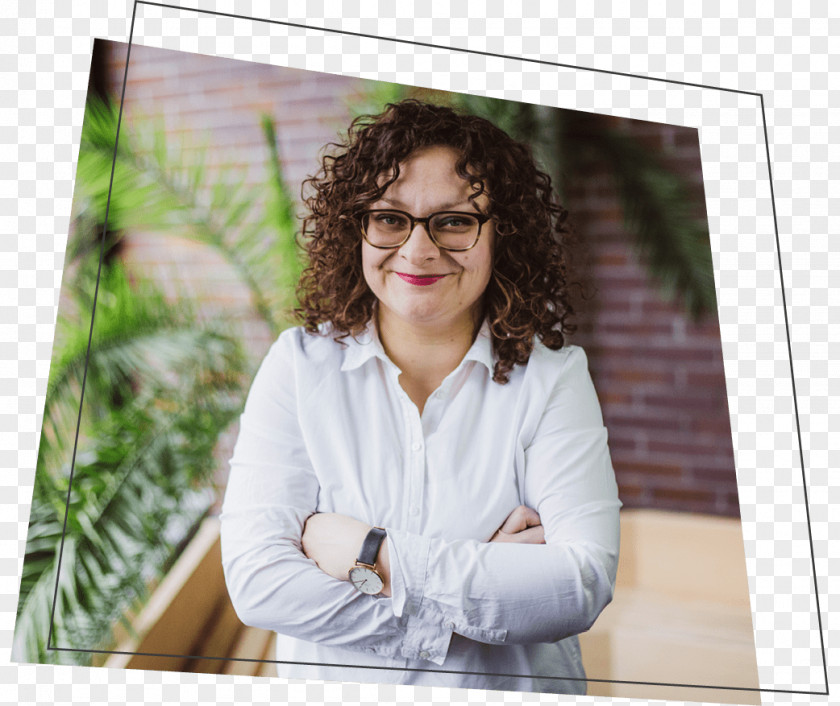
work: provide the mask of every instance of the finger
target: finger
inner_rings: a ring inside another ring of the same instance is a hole
[[[491,538],[490,542],[531,544],[545,544],[544,529],[542,525],[538,525],[515,533],[507,533],[503,531],[499,531]]]
[[[536,525],[520,532],[513,536],[518,543],[531,544],[545,544],[544,529],[542,525]]]
[[[509,533],[513,533],[521,531],[529,527],[535,526],[541,523],[539,514],[534,510],[524,505],[521,505],[514,509],[502,525],[500,529],[505,532]]]
[[[536,526],[541,524],[541,519],[538,513],[533,509],[526,506],[521,506],[524,511],[524,518],[526,527],[531,527]]]

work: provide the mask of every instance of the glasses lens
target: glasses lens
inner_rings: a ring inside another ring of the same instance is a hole
[[[430,222],[431,233],[438,244],[445,248],[458,249],[467,249],[473,245],[479,233],[479,218],[466,213],[441,213],[435,215]]]
[[[410,229],[410,219],[400,212],[379,211],[365,214],[362,223],[368,240],[375,246],[389,246],[401,243],[406,237]]]

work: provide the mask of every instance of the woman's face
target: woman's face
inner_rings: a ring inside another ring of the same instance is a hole
[[[463,326],[468,321],[476,323],[481,307],[483,294],[491,277],[495,234],[492,220],[482,225],[480,239],[472,249],[460,252],[443,250],[437,247],[422,224],[416,224],[407,241],[400,248],[378,249],[362,241],[362,263],[365,280],[379,302],[381,316],[393,316],[410,325]],[[454,171],[458,154],[452,147],[434,146],[417,150],[400,165],[400,177],[387,189],[382,199],[370,205],[370,209],[398,209],[423,218],[439,210],[473,212],[477,209],[469,199],[474,189]],[[486,194],[475,199],[476,206],[486,213],[488,201]]]

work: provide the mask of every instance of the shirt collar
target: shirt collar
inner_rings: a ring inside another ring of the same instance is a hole
[[[394,366],[393,362],[387,356],[380,340],[374,316],[368,324],[365,330],[356,337],[349,336],[342,340],[347,346],[341,368],[342,372],[359,368],[372,358],[379,358],[388,365]],[[462,361],[472,360],[483,364],[492,376],[495,363],[492,347],[492,340],[488,321],[485,319],[472,345]]]
[[[485,318],[473,344],[465,356],[464,360],[473,360],[483,364],[492,376],[494,370],[495,362],[492,346],[492,340],[489,323]]]
[[[368,324],[365,330],[356,337],[350,336],[342,340],[347,346],[341,367],[342,371],[354,370],[360,367],[372,358],[377,357],[387,364],[393,365],[384,350],[379,338],[374,316]]]

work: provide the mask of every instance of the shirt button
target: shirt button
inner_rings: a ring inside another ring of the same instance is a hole
[[[416,516],[419,512],[419,508],[416,506],[411,506],[409,511],[412,516]]]
[[[454,622],[452,621],[447,621],[446,623],[446,627],[449,629],[454,630],[455,626]]]
[[[411,447],[413,451],[417,451],[421,450],[422,446],[423,445],[419,442],[414,442]]]
[[[430,654],[428,651],[422,650],[419,654],[420,658],[425,660],[429,658]]]

